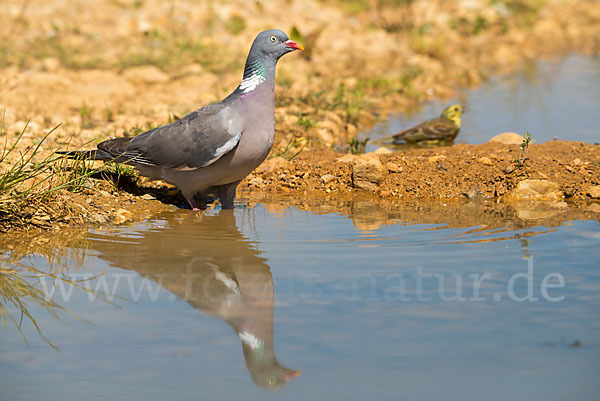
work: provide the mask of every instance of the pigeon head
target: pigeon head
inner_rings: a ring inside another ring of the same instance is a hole
[[[249,56],[260,58],[268,58],[275,62],[282,56],[294,50],[303,50],[303,46],[290,40],[288,36],[283,31],[276,29],[260,32],[255,39],[252,45]]]
[[[303,46],[290,40],[286,34],[280,30],[274,29],[261,32],[255,39],[250,49],[244,70],[243,80],[235,93],[247,94],[251,92],[264,82],[269,82],[274,83],[275,75],[275,70],[278,59],[282,56],[294,50],[303,50]]]

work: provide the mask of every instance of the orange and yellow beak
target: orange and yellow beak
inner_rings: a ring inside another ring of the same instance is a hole
[[[300,376],[302,373],[302,371],[294,371],[292,370],[285,374],[285,378],[286,382],[294,378],[295,377]]]
[[[302,45],[291,40],[289,40],[285,42],[282,42],[287,45],[290,48],[296,50],[304,50],[304,48]]]

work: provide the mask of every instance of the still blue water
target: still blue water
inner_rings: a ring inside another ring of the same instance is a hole
[[[590,143],[600,142],[600,58],[573,55],[559,62],[548,62],[540,61],[517,73],[502,77],[493,78],[477,88],[470,90],[459,90],[456,97],[444,101],[436,100],[425,104],[421,110],[410,115],[402,114],[395,115],[363,135],[375,140],[387,137],[431,118],[439,116],[445,107],[457,103],[467,107],[468,112],[463,115],[461,130],[454,143],[478,144],[486,142],[492,137],[504,132],[530,133],[539,144],[553,139],[582,141]],[[371,151],[379,146],[371,142],[366,150]]]
[[[30,300],[29,309],[46,336],[61,350],[53,350],[26,318],[22,328],[29,347],[10,323],[0,339],[0,400],[187,400],[196,399],[219,400],[298,400],[440,400],[595,400],[600,394],[600,228],[598,219],[553,216],[554,220],[519,220],[515,214],[495,224],[471,219],[474,205],[456,206],[445,213],[443,204],[434,209],[390,207],[383,213],[378,205],[363,203],[335,211],[317,207],[307,211],[281,204],[240,205],[235,211],[193,213],[181,210],[163,214],[144,222],[89,231],[83,238],[74,237],[61,258],[32,255],[20,261],[46,271],[66,266],[66,277],[79,281],[76,288],[58,283],[52,298],[69,311],[59,313],[60,321]],[[105,283],[104,296],[94,293],[99,283]],[[429,221],[435,213],[446,216],[437,223]],[[61,291],[73,290],[67,301]]]

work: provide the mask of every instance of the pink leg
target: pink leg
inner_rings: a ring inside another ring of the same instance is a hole
[[[187,198],[186,199],[191,207],[193,211],[199,211],[201,210],[198,206],[195,200],[193,195]]]

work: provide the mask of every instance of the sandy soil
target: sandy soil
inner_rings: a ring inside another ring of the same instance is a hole
[[[508,73],[537,58],[556,58],[573,51],[596,55],[600,49],[600,8],[593,2],[570,0],[555,2],[518,0],[490,4],[484,1],[415,1],[392,7],[381,1],[292,1],[283,3],[267,0],[252,2],[236,0],[215,3],[211,1],[105,0],[94,2],[75,1],[5,0],[0,6],[0,107],[6,109],[3,134],[9,142],[30,122],[19,148],[31,146],[56,124],[62,124],[48,139],[41,155],[59,147],[77,147],[113,136],[133,135],[223,97],[238,84],[247,48],[257,31],[276,26],[290,32],[294,25],[304,34],[308,52],[284,57],[278,66],[276,143],[271,156],[289,157],[307,143],[301,154],[288,165],[277,159],[248,178],[239,191],[331,194],[363,191],[379,198],[416,199],[478,197],[505,198],[524,178],[552,181],[567,199],[589,198],[588,189],[598,184],[598,150],[593,145],[566,143],[533,146],[526,164],[506,173],[518,149],[497,145],[457,146],[433,150],[415,150],[380,156],[373,174],[372,161],[348,159],[343,163],[331,149],[343,149],[351,138],[389,112],[405,111],[432,97],[450,98],[457,86],[475,86],[491,74]],[[168,196],[169,186],[139,182],[118,190],[100,180],[91,180],[92,189],[79,194],[62,191],[54,202],[24,211],[20,219],[2,222],[3,230],[31,225],[43,227],[130,220],[169,206],[150,198],[149,191],[161,199]],[[362,168],[368,179],[360,181]],[[316,42],[308,37],[318,31]]]
[[[379,204],[390,213],[401,205],[430,205],[435,204],[457,208],[465,200],[480,205],[492,201],[511,213],[489,213],[484,225],[489,226],[495,215],[500,225],[510,214],[524,220],[544,219],[564,212],[582,211],[587,218],[600,219],[600,145],[563,141],[553,141],[538,145],[530,145],[529,156],[522,165],[516,161],[520,152],[519,146],[490,143],[479,145],[461,145],[432,149],[416,149],[401,153],[355,155],[338,153],[326,148],[303,152],[291,162],[279,157],[268,160],[244,180],[238,189],[238,196],[248,201],[250,205],[260,202],[281,208],[293,205],[300,208],[326,210],[339,207],[343,209],[359,200],[369,205]],[[68,226],[118,224],[148,218],[163,211],[189,207],[174,186],[158,181],[121,179],[118,183],[102,177],[89,178],[91,188],[79,193],[63,192],[53,201],[22,214],[19,219],[0,220],[0,227],[4,232],[24,228],[56,229]],[[364,211],[357,217],[363,228],[384,224],[375,219],[369,224],[371,213]],[[436,218],[432,215],[428,223],[434,223]]]
[[[553,141],[538,145],[531,144],[527,160],[522,164],[515,162],[520,152],[519,145],[507,145],[496,143],[477,145],[460,145],[431,149],[422,149],[384,154],[343,155],[327,150],[302,153],[295,159],[289,162],[279,158],[268,160],[243,182],[249,188],[257,188],[261,190],[289,192],[293,191],[344,192],[363,191],[372,193],[378,197],[431,200],[435,199],[448,200],[477,197],[502,199],[515,198],[529,199],[533,196],[520,195],[517,189],[519,182],[530,180],[541,180],[557,183],[554,189],[543,190],[539,200],[588,199],[591,188],[600,184],[600,145],[563,141]],[[560,194],[553,194],[556,189]]]

